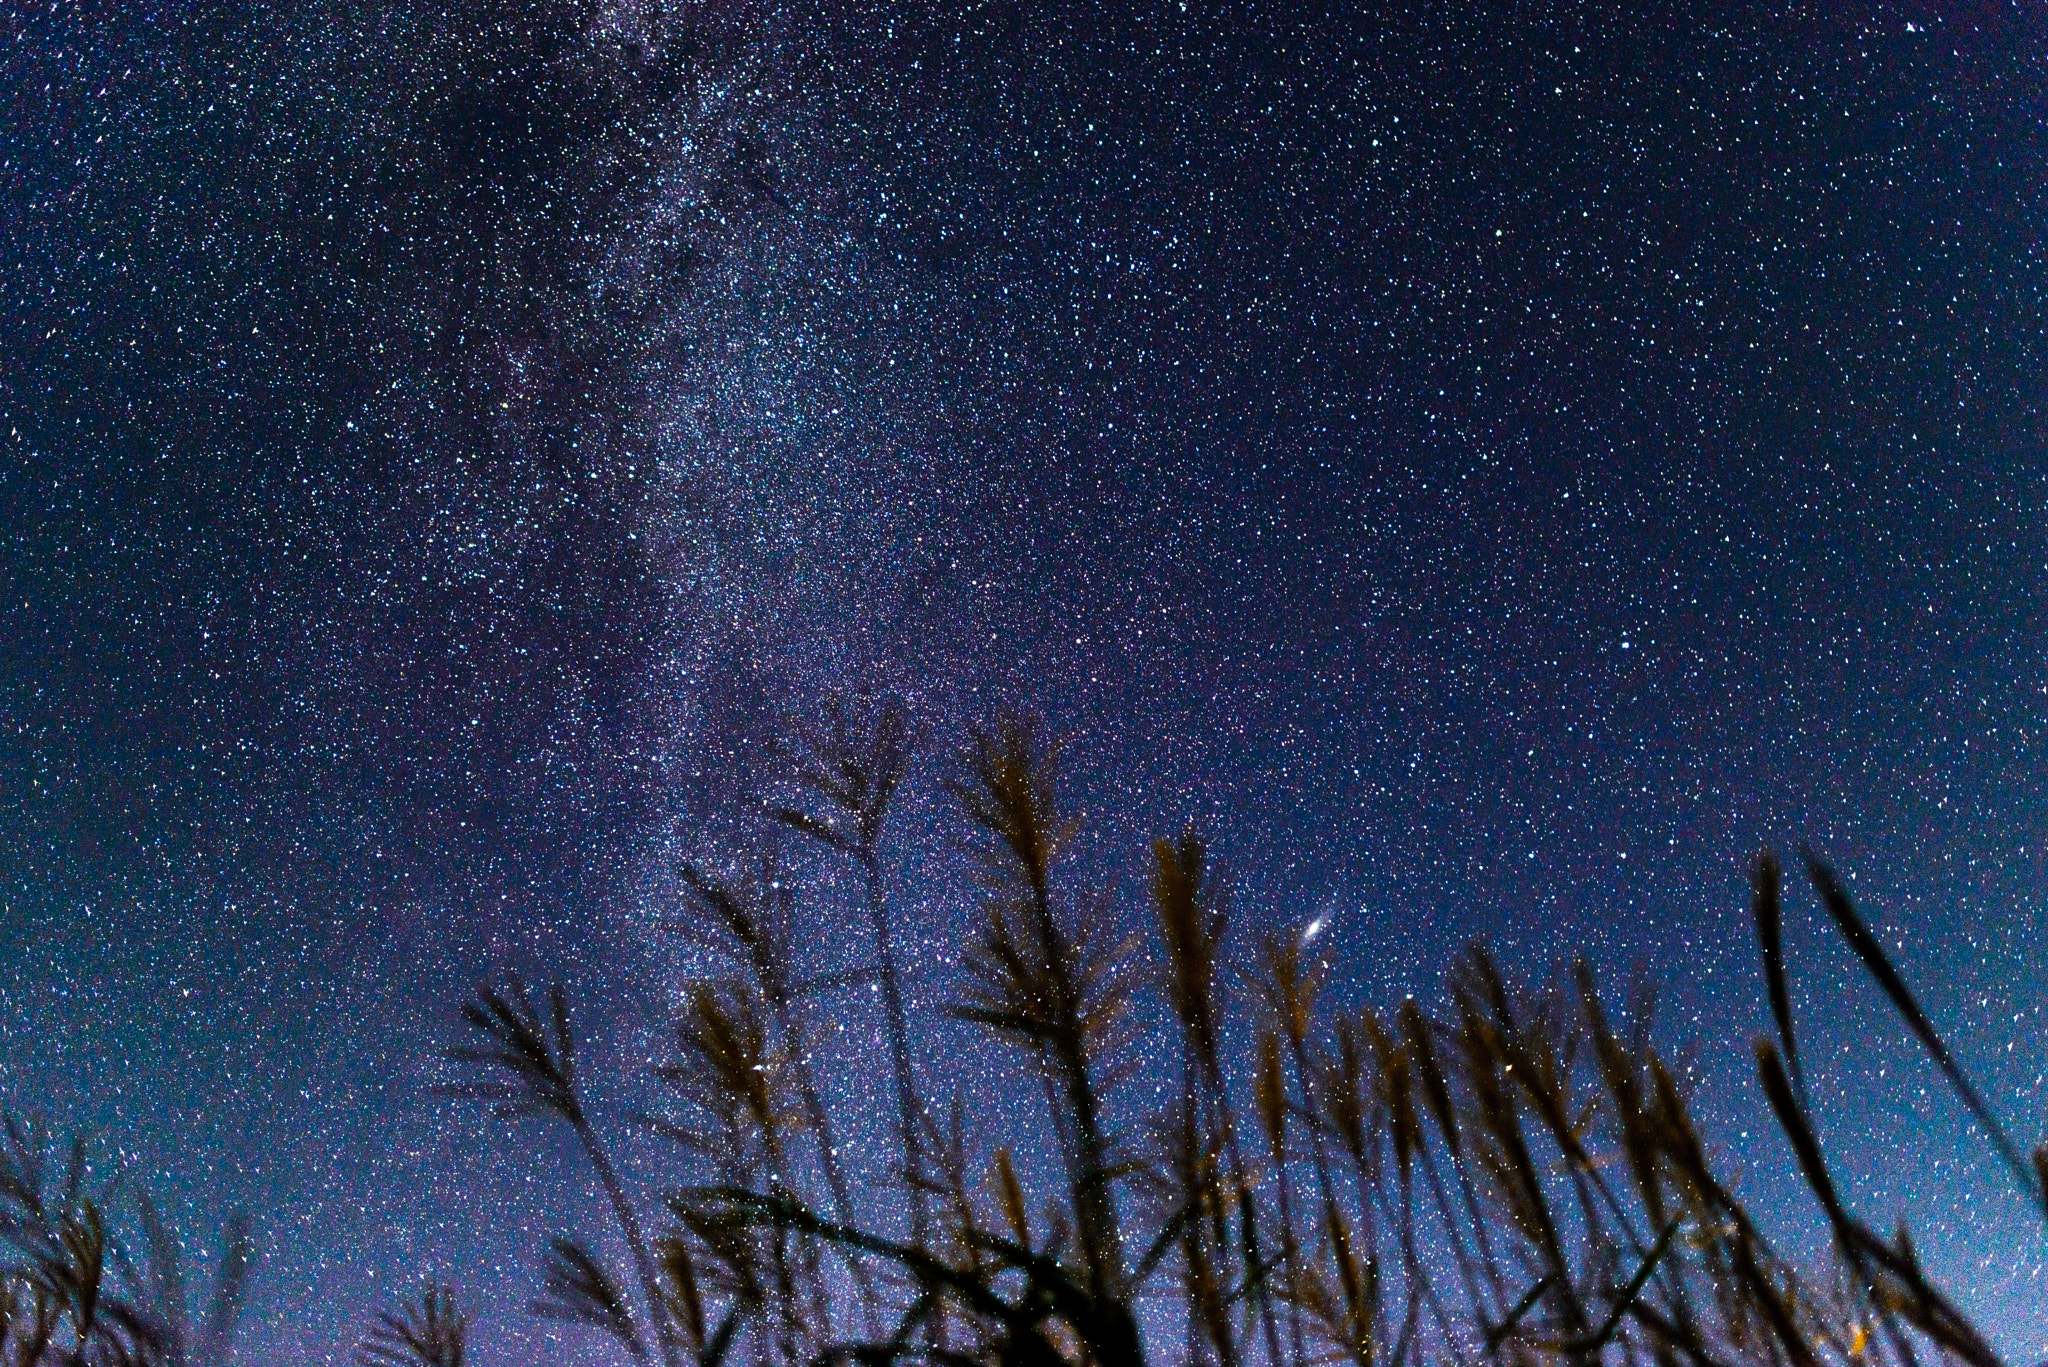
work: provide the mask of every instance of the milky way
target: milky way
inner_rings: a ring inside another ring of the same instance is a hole
[[[1445,5],[1360,16],[1325,7],[823,7],[354,4],[23,6],[8,17],[0,383],[0,1100],[109,1135],[195,1238],[246,1207],[264,1253],[243,1360],[340,1361],[374,1308],[436,1268],[479,1306],[478,1361],[591,1346],[526,1318],[534,1247],[596,1200],[572,1162],[513,1162],[472,1112],[434,1092],[461,993],[502,969],[567,978],[625,1111],[635,1062],[689,958],[665,924],[671,860],[747,841],[783,722],[833,686],[903,696],[931,730],[892,860],[920,934],[918,1032],[933,1051],[964,884],[934,785],[967,719],[1026,704],[1073,737],[1072,791],[1094,821],[1088,875],[1129,893],[1143,836],[1199,820],[1231,865],[1250,921],[1318,926],[1351,992],[1428,994],[1452,948],[1483,935],[1536,967],[1590,949],[1665,983],[1669,1032],[1702,1041],[1703,1094],[1738,1159],[1782,1160],[1751,1128],[1739,1042],[1761,1024],[1741,915],[1746,857],[1808,840],[1842,867],[1998,1103],[2030,1133],[2040,1117],[2045,671],[2048,30],[2035,8],[1639,12]],[[1909,1052],[1864,1047],[1889,1026],[1817,930],[1794,936],[1815,1055],[1888,1161],[1843,1159],[1869,1210],[1910,1212],[1927,1253],[2018,1353],[2043,1354],[2044,1250]],[[878,1039],[876,1012],[844,1003],[848,1058]],[[855,951],[829,917],[815,935],[821,967]]]

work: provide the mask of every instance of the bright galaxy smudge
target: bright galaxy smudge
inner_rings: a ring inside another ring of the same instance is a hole
[[[1197,819],[1239,879],[1238,922],[1284,935],[1329,887],[1364,890],[1371,909],[1301,929],[1359,995],[1424,994],[1455,947],[1482,934],[1529,968],[1582,952],[1649,963],[1674,1029],[1720,1040],[1760,1019],[1741,926],[1742,862],[1760,843],[1810,840],[1846,868],[2009,1115],[2039,1113],[2048,484],[2042,416],[2048,156],[2039,11],[1618,16],[1442,5],[1360,18],[1190,6],[690,6],[694,33],[635,5],[23,7],[6,22],[14,112],[0,135],[7,252],[0,344],[0,1098],[144,1142],[134,1161],[195,1231],[248,1207],[264,1252],[244,1360],[342,1361],[370,1308],[435,1267],[479,1301],[478,1361],[526,1361],[551,1337],[525,1315],[534,1246],[598,1199],[576,1178],[506,1169],[471,1116],[433,1093],[459,993],[495,970],[560,965],[606,1059],[640,1049],[687,962],[664,897],[676,853],[727,849],[752,820],[781,718],[829,684],[900,693],[939,729],[1023,699],[1068,729],[1104,885],[1129,884],[1143,837]],[[1913,1172],[1850,1172],[1875,1209],[1897,1206],[2020,1354],[2048,1343],[2042,1260],[2006,1197],[1960,1161],[1971,1139],[1873,1052],[1834,1079],[1867,1106],[1874,1150],[1927,1154]],[[924,931],[916,1019],[934,1040],[964,888],[957,870],[902,869]],[[1817,983],[1809,1009],[1817,1052],[1870,1033],[1873,1014]],[[893,859],[946,819],[925,770]],[[860,1059],[880,1024],[851,991],[836,1049]],[[853,941],[823,926],[817,971],[842,969]],[[1754,1114],[1708,1086],[1738,1149]]]

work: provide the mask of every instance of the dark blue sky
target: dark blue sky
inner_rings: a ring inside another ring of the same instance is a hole
[[[835,682],[901,693],[935,729],[899,844],[903,892],[931,949],[923,1016],[938,1058],[945,954],[965,892],[930,785],[967,719],[1025,700],[1074,735],[1073,788],[1097,823],[1087,867],[1130,893],[1142,836],[1199,817],[1238,876],[1247,923],[1292,924],[1328,911],[1343,978],[1363,997],[1429,990],[1456,945],[1484,935],[1534,967],[1586,950],[1664,981],[1738,1165],[1782,1156],[1746,1139],[1745,1042],[1761,1023],[1742,917],[1743,862],[1760,843],[1809,840],[1840,865],[2021,1132],[2040,1127],[2048,436],[2048,24],[2029,6],[1580,9],[1436,4],[1365,17],[1336,7],[702,6],[698,67],[627,9],[357,4],[37,6],[8,16],[0,158],[0,1100],[111,1135],[195,1231],[245,1205],[266,1249],[247,1345],[290,1362],[341,1352],[386,1291],[438,1266],[482,1306],[481,1353],[518,1352],[534,1246],[590,1200],[572,1164],[499,1162],[472,1115],[429,1094],[460,993],[497,968],[562,971],[621,1065],[687,964],[659,921],[665,860],[738,837],[780,719]],[[1871,1144],[1855,1178],[1871,1213],[1910,1210],[1933,1260],[2023,1356],[2044,1353],[2043,1250],[1951,1114],[1818,934],[1796,944],[1815,1053]],[[846,948],[821,889],[820,959]]]

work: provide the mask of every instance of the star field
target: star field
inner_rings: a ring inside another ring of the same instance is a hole
[[[1807,840],[1843,869],[1939,1022],[2019,1132],[2041,1126],[2048,617],[2048,257],[2048,27],[2035,7],[1413,7],[1370,16],[1333,6],[693,5],[694,47],[654,8],[533,3],[74,6],[61,0],[8,14],[0,162],[0,1103],[93,1128],[200,1243],[234,1207],[255,1216],[261,1253],[242,1360],[343,1362],[371,1313],[436,1268],[478,1307],[477,1361],[578,1360],[595,1345],[526,1316],[537,1243],[601,1201],[566,1153],[515,1160],[471,1110],[436,1093],[461,994],[499,970],[567,979],[620,1131],[664,1009],[693,963],[673,924],[672,859],[757,839],[772,738],[826,687],[899,694],[932,729],[886,853],[914,943],[914,1022],[934,1074],[987,1094],[1001,1074],[939,1017],[972,893],[937,786],[968,721],[1023,702],[1072,735],[1071,788],[1092,825],[1078,868],[1135,907],[1143,839],[1198,820],[1232,871],[1248,925],[1323,925],[1344,990],[1375,1001],[1431,992],[1455,948],[1483,936],[1531,971],[1585,952],[1659,981],[1671,1037],[1696,1040],[1704,1109],[1744,1168],[1784,1166],[1748,1086],[1747,1038],[1766,1029],[1745,919],[1745,859]],[[1946,1097],[1813,918],[1794,917],[1792,958],[1818,1088],[1844,1101],[1872,1143],[1842,1163],[1866,1211],[1907,1213],[1931,1264],[2019,1357],[2048,1349],[2044,1248]],[[880,1011],[853,992],[831,1007],[855,1172],[883,1142]],[[855,963],[861,942],[827,869],[802,866],[818,972]],[[654,1191],[663,1151],[645,1143],[627,1165]]]

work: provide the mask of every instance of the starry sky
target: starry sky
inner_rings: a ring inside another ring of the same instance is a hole
[[[261,1260],[242,1361],[341,1362],[368,1316],[435,1270],[479,1309],[479,1361],[582,1353],[524,1317],[537,1241],[597,1209],[581,1170],[540,1135],[509,1144],[435,1089],[462,993],[508,969],[569,982],[615,1123],[690,954],[673,932],[673,860],[748,840],[776,734],[833,686],[902,696],[930,729],[888,856],[917,961],[917,1029],[931,1059],[961,1047],[936,1020],[970,894],[937,790],[967,720],[1026,704],[1072,737],[1069,790],[1091,819],[1080,872],[1134,906],[1144,836],[1198,821],[1231,867],[1247,927],[1326,923],[1343,990],[1367,1001],[1430,993],[1457,946],[1483,936],[1532,970],[1582,951],[1663,985],[1667,1034],[1695,1042],[1704,1108],[1764,1206],[1797,1204],[1746,1084],[1746,1040],[1764,1026],[1744,916],[1746,857],[1807,839],[1842,868],[1952,1040],[2022,1136],[2043,1124],[2043,876],[2048,873],[2048,12],[2033,3],[1740,6],[1066,4],[281,0],[262,8],[169,0],[39,1],[5,11],[0,226],[0,1101],[101,1135],[104,1167],[151,1186],[200,1250],[230,1209],[255,1216]],[[2048,1246],[1806,902],[1791,931],[1810,1070],[1837,1110],[1842,1169],[1874,1224],[1906,1213],[1932,1264],[2014,1354],[2048,1355]],[[879,1014],[857,998],[834,1006],[848,1114],[873,1109]],[[821,968],[859,952],[831,882],[806,893]],[[635,1179],[656,1189],[663,1155],[628,1147]]]

